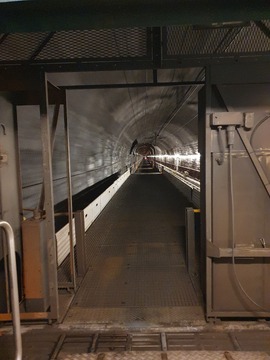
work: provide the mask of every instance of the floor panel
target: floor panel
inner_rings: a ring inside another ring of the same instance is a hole
[[[138,319],[148,324],[173,323],[181,321],[204,319],[200,297],[195,291],[185,266],[184,243],[184,227],[185,207],[190,205],[180,193],[161,175],[132,175],[121,188],[87,232],[86,237],[87,258],[90,267],[75,297],[71,308],[65,320],[66,323],[109,323],[113,322],[131,324]]]

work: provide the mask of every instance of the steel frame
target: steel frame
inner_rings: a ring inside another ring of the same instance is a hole
[[[57,274],[56,248],[55,239],[54,209],[53,183],[52,170],[51,136],[50,131],[50,123],[48,113],[48,91],[47,78],[45,73],[40,73],[40,109],[41,131],[43,162],[43,168],[45,203],[45,208],[46,216],[45,221],[46,225],[48,248],[48,266],[49,284],[50,310],[50,319],[59,319],[59,304],[58,297]]]
[[[68,112],[68,108],[66,94],[65,92],[64,113],[64,122],[65,136],[66,158],[66,163],[67,183],[68,192],[67,196],[68,200],[68,215],[69,229],[70,251],[70,271],[72,287],[76,291],[76,270],[75,263],[74,248],[73,241],[74,237],[73,224],[73,215],[72,192],[72,184],[71,173],[70,150],[70,146],[69,127]]]
[[[143,56],[131,57],[93,57],[63,58],[40,60],[37,57],[50,41],[56,33],[55,31],[49,33],[33,52],[27,60],[0,61],[0,70],[9,68],[15,71],[41,71],[50,72],[95,71],[134,70],[143,70],[150,69],[154,70],[154,83],[157,83],[156,78],[156,69],[167,69],[193,67],[203,67],[214,64],[226,63],[231,64],[240,62],[255,61],[253,62],[264,61],[270,61],[270,55],[269,51],[255,52],[248,52],[218,53],[214,52],[209,54],[187,55],[178,54],[170,56],[167,52],[167,27],[162,27],[146,27],[146,54]],[[254,21],[255,24],[265,36],[270,37],[270,31],[266,25],[260,21]],[[0,40],[0,50],[1,44],[10,34],[5,33]],[[226,34],[222,41],[226,38]]]
[[[248,63],[252,62],[256,63],[261,62],[267,63],[270,62],[270,53],[244,53],[220,55],[216,54],[192,56],[176,56],[167,59],[163,58],[160,68],[156,66],[152,59],[132,59],[100,61],[96,61],[89,59],[73,59],[68,61],[64,59],[60,59],[56,61],[45,61],[38,63],[37,62],[29,64],[17,62],[0,63],[0,72],[9,69],[16,72],[34,72],[42,70],[48,73],[78,72],[93,71],[110,71],[133,70],[144,70],[167,69],[175,69],[197,67],[206,67],[211,65],[226,64]]]

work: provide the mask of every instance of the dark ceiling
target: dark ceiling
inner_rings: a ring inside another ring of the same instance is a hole
[[[256,6],[243,8],[236,16],[238,7],[235,2],[226,1],[226,10],[221,3],[209,1],[166,1],[166,10],[163,2],[158,1],[160,8],[151,1],[118,1],[110,2],[105,1],[80,1],[76,9],[73,1],[65,1],[62,11],[60,1],[48,2],[30,1],[0,4],[1,16],[7,14],[1,25],[2,33],[0,37],[0,71],[10,68],[19,71],[37,69],[49,72],[49,79],[54,85],[68,89],[70,117],[88,119],[103,139],[107,137],[121,144],[129,151],[135,140],[141,147],[148,143],[155,147],[158,153],[197,152],[198,127],[197,120],[197,94],[205,80],[204,67],[214,62],[236,62],[248,59],[269,59],[270,51],[270,20],[259,20],[263,15],[267,17],[269,4],[257,2]],[[74,10],[72,21],[63,23],[64,14],[70,14]],[[141,12],[143,8],[152,10],[152,14]],[[91,21],[85,26],[86,15],[91,17]],[[79,12],[82,16],[80,24],[76,23]],[[34,11],[35,15],[30,22],[29,17]],[[202,5],[207,3],[211,7],[205,8]],[[141,22],[137,15],[140,8]],[[167,22],[162,24],[163,14]],[[57,15],[60,22],[56,25]],[[87,10],[84,17],[83,9]],[[185,25],[191,23],[197,25]],[[104,18],[100,19],[102,13]]]

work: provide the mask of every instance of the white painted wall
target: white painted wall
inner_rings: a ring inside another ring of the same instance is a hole
[[[0,212],[1,210],[0,218],[10,223],[14,231],[16,243],[16,248],[20,253],[20,207],[18,179],[16,145],[16,136],[14,126],[13,105],[5,98],[4,93],[0,98],[0,123],[4,125],[6,131],[6,135],[3,134],[3,130],[0,127],[0,154],[4,154],[7,158],[7,162],[5,163],[0,162]]]

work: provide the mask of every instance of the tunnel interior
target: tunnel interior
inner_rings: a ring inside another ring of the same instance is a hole
[[[270,310],[269,286],[270,247],[269,226],[269,131],[270,121],[269,82],[270,20],[252,20],[243,22],[143,27],[53,30],[36,32],[4,32],[0,39],[0,107],[2,117],[0,131],[0,216],[12,224],[15,233],[16,249],[19,267],[20,305],[23,320],[59,322],[68,327],[84,325],[98,329],[164,329],[168,327],[207,327],[207,323],[218,319],[269,319]],[[11,321],[8,286],[6,249],[1,240],[0,255],[1,296],[0,321]]]
[[[153,73],[147,70],[139,71],[93,72],[48,74],[48,81],[58,88],[73,85],[74,89],[67,91],[73,212],[83,210],[101,195],[131,168],[137,181],[126,192],[126,202],[119,202],[125,211],[116,217],[106,207],[97,219],[96,230],[94,222],[86,233],[86,267],[90,269],[84,279],[79,276],[72,278],[70,252],[62,253],[63,243],[57,242],[59,302],[61,308],[66,310],[65,304],[69,297],[67,290],[75,285],[80,289],[73,301],[75,305],[65,317],[72,323],[82,321],[88,304],[89,322],[117,322],[111,310],[117,308],[118,314],[125,323],[154,323],[156,318],[155,311],[159,312],[159,321],[173,321],[173,315],[169,308],[180,309],[178,320],[203,319],[203,304],[197,272],[191,282],[185,266],[184,207],[193,205],[174,187],[172,179],[161,174],[164,166],[199,184],[200,159],[198,152],[198,93],[202,86],[195,81],[204,79],[204,70],[200,68],[157,71],[157,78],[167,86],[154,87],[142,85],[153,81]],[[42,164],[41,128],[38,122],[38,107],[33,105],[18,105],[16,109],[18,125],[18,143],[20,156],[22,183],[22,206],[24,217],[31,220],[40,201],[43,175]],[[52,164],[55,218],[55,230],[58,235],[68,222],[68,213],[66,166],[64,107],[49,106],[50,127],[53,128],[55,114],[58,110],[52,155]],[[109,220],[110,233],[102,235],[106,209]],[[170,276],[175,277],[171,297],[166,295]],[[89,83],[103,85],[105,89],[80,89]],[[173,189],[179,205],[166,201]],[[134,88],[109,88],[118,84],[134,84]],[[149,181],[138,183],[140,174],[149,175]],[[125,212],[130,214],[120,229],[116,225],[121,222]],[[78,272],[78,259],[75,245],[75,272]],[[110,284],[103,284],[103,274],[110,278]],[[192,83],[196,85],[170,85],[174,82]],[[98,309],[104,316],[94,317]],[[125,245],[126,234],[130,234],[130,240]],[[133,210],[136,197],[141,199]],[[39,309],[29,306],[26,302],[25,309]],[[145,193],[145,199],[139,197],[140,192]],[[120,288],[123,281],[128,290]],[[116,194],[111,204],[118,202]],[[118,245],[119,257],[114,255]],[[190,313],[185,316],[181,307]],[[130,197],[129,192],[134,192],[135,198]],[[124,281],[130,268],[130,277]],[[175,259],[172,267],[169,258]],[[112,276],[119,270],[121,275]],[[167,231],[166,240],[161,240]],[[162,183],[159,176],[166,178]],[[140,282],[146,282],[142,289]],[[145,307],[146,315],[141,314]],[[145,271],[140,273],[141,266]],[[149,264],[145,261],[150,257]],[[107,255],[101,255],[104,250]],[[165,225],[158,225],[159,221]],[[101,267],[102,260],[105,265]]]

